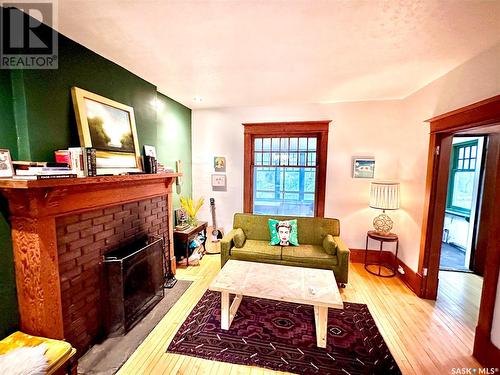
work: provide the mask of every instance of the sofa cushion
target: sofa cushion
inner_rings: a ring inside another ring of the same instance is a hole
[[[241,248],[244,246],[246,239],[245,233],[244,232],[241,228],[237,228],[236,230],[235,228],[235,233],[233,239],[234,243],[236,248]]]
[[[324,240],[323,241],[323,248],[326,252],[327,254],[332,255],[336,255],[337,249],[337,245],[335,241],[334,240],[333,236],[329,234],[330,235],[325,236]]]
[[[247,238],[243,247],[241,248],[231,248],[231,257],[237,259],[242,260],[257,261],[260,259],[266,259],[281,260],[281,246],[272,246],[266,241],[252,240]]]
[[[338,264],[338,260],[337,256],[333,256],[326,253],[322,246],[316,245],[312,245],[302,244],[297,247],[282,247],[282,260],[287,261],[301,263],[312,265],[315,264],[324,265],[328,264],[329,265],[335,266]]]
[[[298,246],[299,245],[297,237],[297,221],[295,218],[294,220],[280,221],[273,219],[268,219],[268,223],[269,227],[271,240],[270,241],[270,245],[289,246],[289,245]]]

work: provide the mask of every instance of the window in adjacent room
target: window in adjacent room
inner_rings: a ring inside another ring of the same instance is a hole
[[[452,162],[451,166],[447,202],[447,210],[470,216],[474,195],[473,197],[476,171],[479,167],[478,162],[478,140],[459,143],[453,145],[452,154]]]
[[[245,211],[256,214],[301,216],[324,216],[324,196],[325,192],[328,122],[309,122],[305,123],[285,123],[245,124]]]

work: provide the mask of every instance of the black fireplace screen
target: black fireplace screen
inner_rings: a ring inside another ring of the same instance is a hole
[[[148,313],[163,297],[164,267],[163,239],[155,237],[145,237],[109,253],[104,256],[104,293],[106,304],[105,317],[107,336],[114,336],[126,333]]]

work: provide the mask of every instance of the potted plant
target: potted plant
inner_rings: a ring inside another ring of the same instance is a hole
[[[205,200],[201,197],[198,199],[196,203],[195,203],[193,199],[189,197],[189,198],[184,197],[180,196],[180,202],[182,207],[185,211],[187,215],[188,219],[187,221],[190,226],[196,226],[197,224],[197,217],[196,219],[197,214],[202,206]]]

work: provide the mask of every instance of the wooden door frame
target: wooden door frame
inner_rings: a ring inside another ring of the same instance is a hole
[[[328,133],[331,120],[321,120],[319,121],[283,122],[249,123],[243,123],[244,129],[244,198],[243,206],[245,213],[252,213],[253,199],[253,179],[252,175],[253,157],[252,148],[253,140],[256,136],[269,135],[275,136],[314,135],[318,137],[317,151],[318,175],[316,186],[317,192],[315,206],[315,216],[320,217],[324,217],[325,207],[326,181],[328,149]]]
[[[439,265],[448,180],[451,149],[451,142],[453,135],[471,130],[480,130],[484,128],[484,134],[488,134],[488,127],[500,123],[500,95],[493,97],[427,120],[430,124],[430,135],[423,221],[420,247],[419,266],[419,274],[423,275],[420,293],[420,297],[431,299],[437,299]],[[499,215],[492,215],[489,225],[488,238],[488,245],[486,251],[486,265],[484,275],[479,316],[474,345],[474,356],[484,365],[489,366],[495,363],[495,367],[500,367],[500,351],[491,342],[491,330],[493,318],[493,313],[500,266],[500,255],[498,251],[499,242],[500,222]],[[496,212],[500,212],[500,206],[498,201],[500,196],[500,163],[497,156],[496,162],[487,164],[488,169],[489,185],[484,191],[483,199],[493,199]]]

